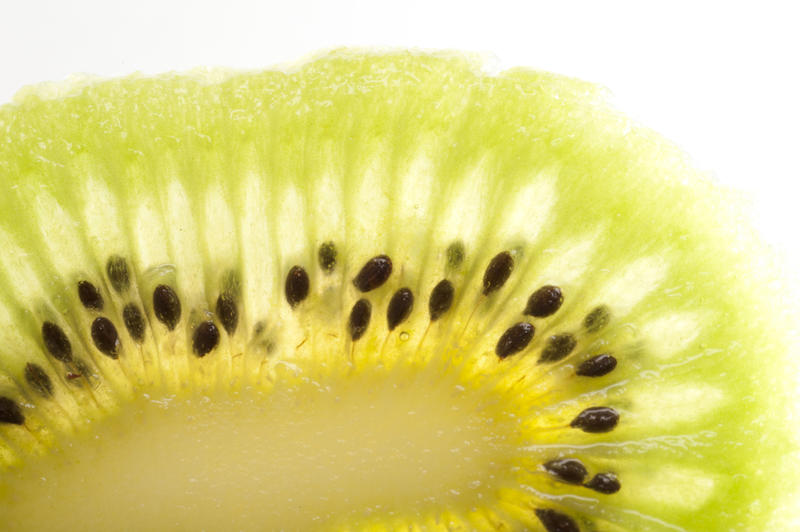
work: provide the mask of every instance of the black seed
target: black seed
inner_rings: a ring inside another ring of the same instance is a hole
[[[550,316],[560,309],[564,299],[562,292],[558,286],[547,285],[537,289],[529,298],[523,314],[541,318]]]
[[[336,265],[338,253],[334,243],[329,241],[320,245],[318,256],[319,264],[322,270],[327,273],[331,273],[334,269]]]
[[[509,356],[519,352],[526,348],[534,336],[535,330],[534,326],[527,322],[520,322],[507,329],[501,336],[496,346],[496,353],[499,358],[504,359]]]
[[[410,289],[406,288],[401,288],[395,292],[389,303],[387,311],[387,320],[389,331],[393,330],[401,323],[407,319],[413,309],[414,301],[414,296]]]
[[[140,309],[134,303],[128,303],[123,310],[123,320],[129,334],[134,341],[140,344],[144,341],[146,327],[144,317]]]
[[[307,272],[301,266],[293,266],[288,272],[285,283],[285,295],[288,302],[293,309],[295,307],[309,296],[310,282]]]
[[[618,492],[621,488],[621,484],[615,475],[611,473],[601,473],[596,475],[588,482],[584,485],[589,488],[600,493],[607,494],[612,494]]]
[[[114,359],[118,358],[119,352],[121,345],[116,328],[110,320],[104,317],[98,317],[93,322],[91,326],[91,335],[94,343],[98,350],[104,354]]]
[[[562,360],[573,351],[577,344],[575,337],[569,333],[563,333],[549,337],[546,345],[542,351],[538,363],[550,363]]]
[[[614,370],[617,365],[617,359],[613,356],[609,354],[600,354],[588,359],[581,364],[576,371],[576,374],[580,376],[597,377],[603,376]]]
[[[238,325],[238,309],[235,300],[231,295],[223,293],[218,298],[216,304],[216,314],[228,335],[233,335]]]
[[[583,324],[585,329],[589,332],[597,332],[604,328],[610,322],[610,312],[607,306],[603,305],[600,305],[588,313],[584,319]]]
[[[124,293],[130,288],[130,282],[127,261],[122,257],[116,255],[110,257],[107,262],[106,269],[110,284],[117,293]]]
[[[392,261],[387,255],[380,255],[369,259],[353,280],[353,283],[360,292],[368,292],[379,287],[387,281],[392,271]]]
[[[24,423],[25,419],[18,404],[9,398],[5,397],[0,397],[0,423],[7,424],[21,425]]]
[[[455,241],[449,245],[446,252],[447,258],[447,264],[452,268],[457,268],[463,263],[465,256],[465,248],[463,242],[459,241]]]
[[[104,305],[103,297],[97,288],[91,283],[87,281],[80,281],[78,284],[78,292],[79,298],[86,309],[100,311],[103,309]]]
[[[543,465],[546,470],[560,481],[572,484],[579,484],[583,483],[588,473],[584,465],[578,459],[562,459],[558,460],[553,460],[548,462]]]
[[[535,509],[535,514],[544,527],[547,532],[580,532],[576,522],[568,516],[551,509]]]
[[[349,316],[348,329],[352,340],[355,341],[361,338],[366,331],[370,321],[372,308],[370,302],[365,299],[359,299],[354,305]]]
[[[193,338],[193,350],[198,357],[203,357],[214,349],[219,344],[220,334],[218,328],[212,321],[206,321],[199,324],[194,333]]]
[[[487,295],[500,289],[507,281],[514,267],[514,260],[512,256],[507,250],[496,255],[490,262],[485,271],[483,279],[483,294]]]
[[[42,335],[45,347],[52,356],[59,361],[67,363],[72,360],[72,354],[71,345],[64,331],[57,325],[50,322],[44,322],[42,326]]]
[[[180,319],[181,313],[181,305],[178,297],[175,291],[170,287],[166,285],[158,285],[154,291],[153,296],[153,306],[155,314],[158,320],[164,324],[170,331],[174,329]]]
[[[36,364],[32,363],[27,363],[24,372],[25,378],[29,385],[39,393],[43,397],[48,398],[52,396],[53,392],[53,386],[50,378],[43,368]]]
[[[454,288],[451,282],[445,279],[439,282],[432,291],[429,302],[429,312],[431,321],[436,321],[451,308],[454,297]]]
[[[581,412],[570,424],[571,427],[580,429],[588,433],[603,433],[608,432],[614,429],[618,423],[619,419],[619,415],[613,408],[607,407],[590,407]]]

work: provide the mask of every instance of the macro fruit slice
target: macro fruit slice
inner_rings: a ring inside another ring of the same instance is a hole
[[[488,76],[474,60],[450,55],[343,53],[331,54],[286,72],[134,78],[29,90],[0,110],[0,511],[6,530],[168,529],[173,530],[544,530],[548,532],[644,530],[788,530],[798,471],[789,421],[792,396],[787,317],[763,249],[742,223],[729,197],[696,172],[677,149],[609,108],[602,90],[579,81],[522,69]]]

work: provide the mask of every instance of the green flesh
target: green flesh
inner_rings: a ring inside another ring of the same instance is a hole
[[[361,515],[353,508],[322,523],[323,528],[512,530],[542,527],[535,509],[554,509],[587,530],[783,530],[793,516],[788,506],[798,478],[788,420],[791,397],[786,316],[762,249],[742,223],[729,196],[708,183],[674,147],[608,108],[603,91],[582,82],[520,69],[488,77],[473,61],[458,57],[405,54],[373,55],[339,52],[286,72],[123,79],[72,88],[55,98],[32,90],[0,111],[0,395],[21,405],[26,425],[0,424],[0,515],[20,479],[49,451],[92,430],[86,420],[107,417],[148,393],[192,395],[255,390],[264,394],[309,380],[334,385],[360,378],[380,384],[406,374],[431,376],[466,388],[509,419],[492,426],[505,444],[503,482],[488,487],[484,501],[441,498],[438,504]],[[590,473],[614,472],[623,487],[609,496],[554,480],[542,472],[542,464],[556,458],[579,458]],[[92,368],[91,386],[46,351],[40,331],[45,320],[59,325],[71,340],[73,353]],[[365,261],[381,253],[391,257],[394,269],[386,284],[363,295],[351,283]],[[617,428],[593,435],[567,425],[581,410],[593,406],[611,406],[621,414]],[[537,330],[527,349],[499,361],[494,349],[503,332],[519,321],[530,321]],[[564,305],[549,318],[522,316],[529,295],[544,284],[562,288]],[[172,332],[155,317],[152,291],[164,283],[175,289],[183,311]],[[96,350],[89,330],[100,314],[113,320],[121,338],[118,360]],[[493,256],[510,250],[516,266],[498,291],[482,297],[482,277]],[[407,320],[389,335],[385,318],[390,297],[401,287],[410,287],[416,302]],[[456,287],[453,308],[431,325],[427,308],[431,289],[445,277]],[[549,335],[573,332],[578,345],[563,362],[536,364]],[[294,308],[286,302],[286,273],[297,264],[309,274],[310,295]],[[372,318],[364,336],[353,343],[348,337],[348,318],[354,303],[363,296],[372,304]],[[619,366],[605,377],[575,377],[577,364],[599,353],[613,353]],[[221,341],[202,359],[192,353],[193,332],[207,319],[216,322]],[[146,338],[140,347],[125,330],[121,308],[133,301],[147,318]],[[115,291],[105,269],[110,256],[125,257],[131,270],[131,288],[123,294]],[[239,319],[235,333],[229,335],[214,312],[223,292],[237,300]],[[76,287],[81,279],[99,286],[105,305],[101,313],[83,308]],[[45,398],[24,377],[28,362],[45,368],[55,393]],[[598,305],[607,305],[611,320],[601,331],[587,332],[582,321]],[[326,241],[337,245],[336,267],[328,274],[319,266],[318,249]],[[453,266],[453,242],[463,243],[464,262]]]

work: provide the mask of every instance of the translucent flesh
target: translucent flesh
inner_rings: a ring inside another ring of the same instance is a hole
[[[76,87],[54,99],[34,90],[0,111],[0,394],[21,404],[25,425],[0,424],[1,508],[13,508],[16,489],[36,485],[28,476],[53,462],[39,456],[112,429],[91,419],[135,416],[143,394],[176,394],[194,405],[204,395],[245,394],[247,407],[231,406],[231,419],[211,430],[218,445],[231,425],[248,431],[248,408],[276,401],[284,387],[298,386],[301,405],[318,385],[336,394],[355,383],[380,387],[403,376],[426,376],[420,397],[443,398],[454,385],[481,399],[463,421],[465,431],[486,407],[505,416],[503,424],[477,423],[487,436],[505,442],[496,460],[509,466],[485,485],[481,501],[442,495],[429,504],[319,510],[325,527],[490,530],[540,526],[533,509],[554,508],[588,530],[785,530],[798,473],[789,432],[788,319],[769,262],[731,205],[732,199],[699,176],[675,148],[606,107],[602,90],[575,80],[522,70],[487,76],[468,58],[400,53],[373,56],[340,51],[287,72],[134,78]],[[216,297],[233,287],[239,295],[239,327],[203,359],[192,355],[192,335],[200,321],[214,318]],[[75,286],[85,278],[100,287],[123,344],[118,361],[104,356],[94,346],[88,330],[98,314],[81,307]],[[579,458],[591,472],[614,472],[623,484],[620,493],[606,495],[556,481],[543,472],[542,463],[564,457]],[[73,370],[47,354],[40,335],[43,321],[58,323],[95,377],[74,379]],[[395,269],[386,284],[364,296],[350,282],[367,259],[378,254],[390,255]],[[611,406],[621,413],[619,426],[609,433],[587,434],[567,424],[589,406]],[[184,309],[178,326],[170,332],[153,315],[152,292],[159,283],[174,286]],[[501,362],[493,352],[498,339],[509,326],[527,318],[537,329],[527,349]],[[564,306],[544,320],[521,315],[529,294],[546,283],[564,290]],[[493,255],[509,250],[516,266],[501,291],[481,297],[483,271]],[[394,290],[410,287],[418,300],[408,320],[389,335],[385,309]],[[303,265],[310,277],[311,295],[294,310],[284,299],[284,277],[293,265]],[[536,364],[548,336],[567,331],[579,341],[574,353],[558,364]],[[454,307],[432,325],[426,307],[432,287],[445,277],[457,288]],[[601,351],[615,354],[620,364],[612,374],[597,379],[574,376],[576,364]],[[369,298],[374,311],[366,335],[355,343],[347,338],[348,313],[359,297]],[[123,295],[112,291],[104,268],[110,255],[126,257],[132,269],[132,289]],[[125,333],[121,308],[130,301],[143,308],[149,323],[141,346]],[[40,397],[23,375],[29,361],[43,367],[53,380],[54,397]],[[382,473],[376,462],[368,468],[400,494],[414,483],[399,462]],[[318,267],[317,250],[327,240],[338,245],[338,267],[328,275]],[[595,334],[581,324],[598,304],[610,308],[610,325]],[[246,508],[202,506],[210,521],[234,513],[257,529]],[[447,249],[455,240],[464,243],[465,263],[448,266]],[[335,430],[355,432],[363,413],[355,408]],[[451,428],[459,419],[445,419],[437,404],[426,423]],[[44,503],[37,514],[60,520],[58,508]],[[425,484],[409,500],[422,496],[431,485]],[[286,520],[300,507],[287,506]]]

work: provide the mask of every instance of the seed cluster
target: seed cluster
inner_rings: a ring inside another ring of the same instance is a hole
[[[618,360],[610,353],[588,354],[579,349],[583,338],[596,334],[608,326],[611,316],[608,306],[598,305],[585,315],[580,331],[555,332],[546,338],[536,360],[539,365],[574,364],[576,377],[601,378],[617,368]],[[560,287],[547,283],[532,292],[520,314],[524,318],[507,327],[497,340],[495,350],[498,361],[526,356],[537,330],[536,320],[544,320],[556,314],[564,304],[565,295]],[[195,355],[200,359],[214,352],[221,340],[221,331],[232,337],[236,332],[240,321],[238,279],[233,273],[218,294],[213,314],[198,322],[192,317],[191,347]],[[352,279],[352,284],[361,296],[352,306],[347,319],[346,332],[353,345],[366,334],[373,316],[373,304],[370,300],[393,274],[393,263],[389,255],[379,254],[366,261]],[[77,294],[82,307],[92,315],[88,334],[98,352],[112,359],[122,357],[125,343],[111,317],[101,314],[109,309],[99,284],[83,279],[77,282]],[[600,472],[591,477],[585,464],[574,457],[559,457],[543,463],[542,468],[554,481],[586,488],[609,496],[622,488],[615,473]],[[85,362],[74,356],[69,329],[52,320],[43,320],[41,327],[41,339],[46,351],[54,360],[64,364],[67,381],[84,379],[88,382],[93,372]],[[183,316],[181,300],[175,289],[168,283],[160,283],[152,289],[152,314],[167,331],[175,331]],[[502,290],[514,271],[515,261],[512,251],[501,251],[490,260],[483,273],[479,304]],[[610,406],[592,406],[575,415],[568,427],[589,434],[607,433],[617,427],[620,414]],[[299,311],[311,292],[311,277],[303,265],[294,265],[285,273],[284,292],[286,302],[292,311]],[[416,298],[411,288],[406,286],[393,291],[386,308],[386,324],[389,335],[410,318],[415,306]],[[452,279],[444,278],[435,284],[428,297],[429,324],[433,324],[446,315],[454,305],[457,289]],[[131,340],[140,346],[145,340],[148,321],[140,306],[134,301],[129,300],[122,305],[121,320]],[[119,256],[111,256],[106,263],[107,284],[119,296],[127,299],[132,282],[127,260]],[[45,368],[30,361],[24,368],[24,379],[32,391],[41,398],[52,398],[56,392],[53,381]],[[576,519],[555,509],[544,507],[535,509],[535,514],[547,532],[579,531]],[[0,424],[22,425],[26,422],[23,410],[18,402],[7,397],[0,397]],[[334,242],[325,242],[318,247],[318,266],[323,275],[330,275],[337,267],[339,256]],[[447,271],[453,273],[463,265],[467,251],[459,240],[448,247],[445,254]]]
[[[597,492],[605,494],[611,494],[615,493],[621,489],[621,485],[616,476],[612,473],[605,472],[596,474],[592,479],[586,482],[586,479],[589,473],[586,467],[580,460],[573,458],[563,458],[549,461],[543,464],[544,470],[557,480],[569,484],[578,485],[582,485]]]

